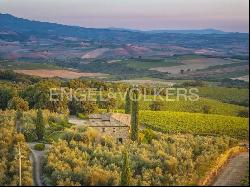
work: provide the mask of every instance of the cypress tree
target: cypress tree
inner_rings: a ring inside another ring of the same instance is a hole
[[[43,116],[43,113],[41,109],[40,108],[37,112],[36,125],[36,130],[35,128],[36,134],[37,136],[39,141],[42,141],[44,137],[45,129],[45,124]]]
[[[131,114],[131,102],[130,93],[130,89],[129,89],[126,94],[125,109],[125,114]]]
[[[126,150],[123,154],[123,162],[121,174],[120,185],[123,186],[130,186],[131,180],[131,174],[129,160],[127,151]]]
[[[96,98],[96,102],[97,104],[99,109],[103,108],[102,107],[101,96],[98,94]]]
[[[139,100],[139,94],[138,90],[134,90],[133,95],[132,107],[131,122],[131,140],[133,141],[137,141],[138,139],[138,135],[139,127],[138,129],[139,123],[139,103],[138,98]]]
[[[16,128],[17,133],[21,133],[21,127],[23,123],[23,112],[20,110],[18,110],[17,109],[15,122]]]

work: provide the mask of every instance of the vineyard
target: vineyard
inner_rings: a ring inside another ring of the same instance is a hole
[[[181,98],[179,99],[181,100],[169,101],[162,100],[158,98],[157,101],[160,101],[162,105],[161,110],[164,111],[188,112],[193,113],[204,113],[204,108],[208,108],[208,110],[206,113],[211,114],[215,114],[229,116],[238,116],[240,111],[247,110],[247,108],[242,106],[231,104],[221,102],[213,99],[201,98],[197,101],[183,100],[185,99]],[[140,103],[140,109],[143,110],[150,110],[150,106],[152,103],[152,101],[143,101],[143,98],[141,98]],[[123,109],[124,107],[124,101],[118,99],[117,104],[118,108]],[[149,99],[153,99],[153,96],[146,96],[148,100]]]
[[[179,112],[166,112],[158,111],[160,112],[146,111],[142,111],[140,114],[141,122],[144,126],[155,130],[167,133],[187,133],[205,135],[225,135],[241,139],[248,139],[249,129],[249,123],[247,118],[231,117],[227,116],[215,115],[195,114]]]
[[[200,87],[199,98],[197,101],[193,101],[188,98],[173,96],[157,96],[145,94],[143,90],[139,98],[140,110],[150,110],[150,107],[155,100],[161,103],[161,111],[170,111],[183,112],[198,113],[215,114],[227,116],[238,116],[241,111],[248,111],[248,89],[220,88],[218,92],[216,87],[208,88],[210,87]],[[108,97],[108,95],[115,98],[116,104],[115,109],[124,109],[125,101],[124,95],[125,97],[126,93],[124,92],[115,92],[109,93],[105,91],[99,94],[104,98]],[[93,99],[99,95],[95,93],[97,95],[93,95]],[[239,100],[239,103],[235,102]],[[229,90],[229,93],[226,92]],[[207,110],[204,109],[207,108]]]

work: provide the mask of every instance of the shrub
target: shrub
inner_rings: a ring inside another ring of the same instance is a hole
[[[206,114],[210,114],[211,108],[210,106],[206,105],[204,105],[203,108],[203,113]]]
[[[149,106],[152,111],[161,111],[164,106],[163,102],[159,101],[155,101]]]
[[[49,130],[54,131],[63,131],[64,130],[64,126],[61,125],[56,123],[51,122],[49,128]]]
[[[66,126],[68,123],[68,119],[66,117],[58,115],[59,116],[49,116],[48,118],[48,122],[51,123],[55,123],[60,124],[64,126]]]
[[[29,110],[29,106],[28,102],[23,99],[19,97],[13,97],[8,103],[8,107],[9,109],[18,110],[25,111]]]
[[[78,118],[83,119],[88,119],[88,116],[87,115],[82,113],[78,113],[77,117],[78,115]]]
[[[34,130],[34,129],[27,128],[23,131],[24,137],[25,135],[25,140],[28,142],[33,142],[38,140],[36,139],[38,139],[36,134]]]
[[[45,150],[45,144],[41,143],[37,144],[34,146],[34,149],[38,151],[42,151]]]
[[[249,110],[247,109],[245,109],[238,112],[238,117],[239,117],[249,118]]]
[[[74,133],[72,132],[66,131],[63,136],[62,139],[62,140],[66,140],[68,143],[73,140],[74,136]]]
[[[150,129],[145,129],[142,131],[143,135],[143,140],[142,141],[146,143],[151,143],[153,139],[157,139],[157,137],[154,131]]]

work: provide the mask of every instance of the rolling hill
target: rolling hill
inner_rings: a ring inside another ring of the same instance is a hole
[[[249,33],[228,33],[214,29],[194,30],[177,30],[143,31],[124,29],[109,28],[105,29],[87,28],[76,26],[69,26],[56,23],[43,22],[19,18],[9,14],[0,14],[0,60],[4,60],[14,61],[11,65],[12,70],[16,63],[22,63],[24,68],[26,63],[50,64],[62,67],[78,69],[83,71],[112,74],[120,79],[141,77],[160,78],[166,79],[171,71],[169,71],[170,66],[178,66],[173,68],[179,68],[184,69],[178,65],[183,65],[182,58],[187,58],[191,61],[197,58],[205,59],[194,68],[188,66],[183,70],[189,70],[193,69],[193,72],[176,77],[174,79],[191,79],[196,78],[200,79],[205,76],[224,78],[233,78],[247,75],[245,71],[248,65]],[[225,61],[224,58],[240,59],[244,59],[244,64],[236,63],[231,67],[231,60],[225,60],[229,62],[221,64],[220,61]],[[210,69],[215,65],[224,65],[215,69],[221,69],[216,74],[214,69]],[[202,72],[194,72],[200,67],[210,67]],[[225,77],[223,72],[229,72],[230,76]],[[212,65],[204,63],[213,61]],[[228,67],[223,67],[228,64],[229,63]]]

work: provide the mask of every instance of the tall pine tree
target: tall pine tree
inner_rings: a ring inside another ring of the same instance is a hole
[[[128,155],[127,151],[124,151],[123,156],[123,162],[121,174],[120,185],[123,186],[130,186],[131,182],[131,173],[129,161]]]
[[[35,129],[37,137],[38,137],[38,141],[42,141],[44,137],[45,129],[45,122],[43,117],[43,113],[41,109],[40,108],[37,112],[36,125],[36,129]]]
[[[129,88],[126,94],[125,109],[125,113],[127,114],[131,114],[131,101],[130,94],[130,90]]]
[[[133,93],[132,107],[130,108],[132,108],[131,119],[131,139],[132,141],[136,141],[138,140],[139,126],[138,128],[139,124],[139,100],[138,102],[139,98],[139,92],[138,90],[134,90]]]

